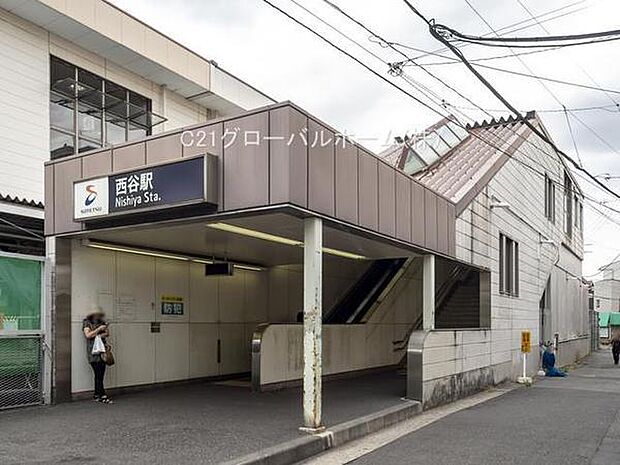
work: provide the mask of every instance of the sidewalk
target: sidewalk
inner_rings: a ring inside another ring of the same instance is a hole
[[[54,406],[23,409],[0,412],[0,461],[1,465],[24,464],[88,463],[129,465],[165,463],[172,464],[220,463],[297,439],[302,441],[309,436],[298,431],[302,423],[301,390],[293,389],[256,394],[238,382],[185,385],[117,396],[115,404],[107,406],[89,401],[82,401]],[[408,403],[401,400],[405,392],[405,377],[394,372],[385,372],[324,383],[324,422],[330,427],[387,409],[396,409]]]
[[[521,387],[489,401],[448,416],[355,460],[355,464],[456,464],[462,465],[545,464],[553,465],[590,464],[594,465],[620,463],[620,368],[613,365],[610,353],[606,350],[594,354],[565,378],[540,378],[531,388]]]

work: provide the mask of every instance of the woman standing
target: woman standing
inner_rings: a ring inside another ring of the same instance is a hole
[[[94,400],[100,402],[108,404],[112,402],[105,393],[104,384],[104,380],[106,364],[102,359],[101,354],[97,353],[93,354],[93,348],[96,336],[100,336],[105,344],[106,338],[110,335],[107,323],[104,319],[105,316],[100,307],[95,306],[83,321],[83,330],[86,341],[86,347],[88,360],[94,372]]]

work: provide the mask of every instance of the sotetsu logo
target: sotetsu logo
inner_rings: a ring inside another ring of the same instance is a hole
[[[88,193],[89,193],[84,202],[85,206],[90,206],[96,199],[98,194],[96,190],[94,185],[87,185],[85,188]]]

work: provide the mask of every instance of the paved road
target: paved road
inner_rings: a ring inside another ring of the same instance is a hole
[[[216,384],[203,383],[165,388],[118,396],[113,405],[104,405],[88,401],[0,412],[0,465],[45,464],[104,464],[108,465],[159,464],[215,464],[303,436],[298,428],[302,423],[301,389],[288,389],[275,392],[255,393],[235,382]],[[405,378],[397,373],[385,372],[356,378],[331,381],[324,384],[324,410],[326,423],[333,425],[398,404],[405,391]]]
[[[600,352],[595,354],[565,379],[542,379],[530,388],[521,387],[487,402],[445,417],[370,453],[352,462],[357,465],[370,464],[457,464],[461,465],[522,464],[565,464],[620,464],[620,368],[612,366],[609,352]]]

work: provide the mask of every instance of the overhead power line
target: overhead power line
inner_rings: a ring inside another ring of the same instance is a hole
[[[564,115],[565,114],[566,121],[569,131],[570,136],[572,140],[574,149],[578,159],[580,165],[583,166],[583,165],[578,148],[574,135],[568,111],[565,109]]]
[[[566,110],[564,107],[560,108],[548,108],[536,109],[536,113],[563,113],[567,111],[572,113],[575,112],[600,111],[606,111],[612,113],[620,113],[620,105],[613,105],[608,105],[595,106],[583,107],[566,107]],[[485,110],[489,112],[504,112],[509,111],[505,108],[501,109],[497,108],[486,108]],[[465,107],[461,106],[449,105],[457,108],[467,110],[477,110],[473,107]]]
[[[586,3],[587,0],[578,0],[578,1],[553,9],[535,16],[535,18],[540,23],[546,23],[586,9],[589,5],[584,6],[570,10],[570,8]],[[496,33],[500,35],[517,32],[534,26],[537,24],[527,24],[532,20],[526,19],[510,25],[502,27],[496,30]],[[440,52],[448,50],[446,47],[441,47],[430,52],[420,51],[421,54],[413,58],[413,60],[417,60],[429,55],[434,55]],[[547,17],[557,12],[563,12],[555,16]],[[521,25],[525,25],[516,29],[515,27]]]
[[[482,64],[469,60],[474,66],[500,72],[524,77],[539,80],[551,82],[559,84],[597,91],[599,91],[608,94],[620,94],[620,90],[611,89],[579,83],[548,77],[538,75],[529,73],[525,73],[489,65]],[[456,61],[449,63],[444,64],[456,64],[461,62],[459,61]],[[519,54],[516,54],[512,57],[519,56]],[[398,63],[407,64],[404,62],[400,62]],[[423,65],[427,66],[428,64]]]
[[[388,84],[411,98],[418,103],[434,113],[440,115],[443,119],[444,115],[429,104],[425,102],[408,91],[402,88],[387,78],[353,55],[320,34],[316,31],[294,17],[287,12],[271,2],[270,0],[262,0],[262,1],[288,18],[313,34],[363,67],[377,77]]]
[[[262,0],[267,4],[315,35],[358,63],[378,77],[422,105],[443,118],[445,115],[431,106],[427,103],[414,96],[409,92],[397,85],[374,70],[360,60],[343,50],[335,44],[308,26],[280,8],[275,6],[269,0]],[[510,153],[506,152],[496,145],[493,141],[489,140],[474,132],[469,133],[474,137],[498,151],[504,153],[510,158],[518,162],[527,168],[532,170],[541,175],[546,174],[542,171],[540,171],[523,161],[513,157]],[[596,199],[591,199],[592,201],[617,213],[620,213],[620,211],[615,210]],[[519,150],[516,152],[523,153],[524,157],[538,164],[538,162]],[[465,126],[456,119],[455,123],[465,129]],[[519,134],[515,134],[526,142],[530,142]],[[424,94],[424,89],[415,88]],[[560,189],[564,189],[564,186],[557,183]],[[433,100],[428,95],[424,95],[432,102]],[[415,84],[406,80],[411,85]],[[449,116],[456,118],[453,114]],[[439,106],[444,110],[446,108]],[[504,139],[500,142],[506,142]],[[433,103],[440,105],[436,102]]]
[[[528,120],[485,78],[478,71],[467,59],[460,50],[451,43],[436,30],[436,25],[419,12],[408,0],[403,0],[406,5],[420,18],[428,25],[430,34],[440,42],[450,49],[495,97],[499,100],[521,121],[532,130],[533,133],[547,143],[576,169],[583,172],[604,190],[615,197],[620,199],[620,195],[599,180],[587,170],[581,166],[571,157],[559,148],[541,131]]]
[[[541,78],[536,76],[530,66],[510,48],[511,53],[514,55],[530,75],[535,76],[545,91],[560,105],[565,109],[566,106]],[[606,140],[595,130],[576,114],[571,113],[574,119],[591,133],[602,143],[613,152],[620,155],[620,153]],[[497,35],[497,33],[491,25],[474,6],[470,0],[464,0],[469,7],[485,24],[491,31]],[[606,91],[606,95],[615,103],[617,102]],[[540,22],[536,23],[548,33],[548,32]],[[588,73],[587,75],[591,81],[596,82]],[[532,17],[532,13],[526,9],[526,10]],[[520,0],[517,0],[521,6],[522,4]]]
[[[551,35],[551,33],[544,24],[537,20],[533,13],[526,5],[523,0],[516,0],[517,2],[522,8],[537,24],[547,35]],[[578,63],[576,63],[579,68],[582,72],[594,85],[598,87],[602,87],[586,69]],[[609,99],[613,103],[617,105],[618,103],[611,95],[607,94]]]
[[[561,46],[568,45],[573,45],[572,41],[578,41],[582,42],[588,40],[604,39],[615,40],[620,39],[620,29],[579,34],[567,35],[531,36],[527,37],[497,37],[475,36],[465,34],[442,24],[434,24],[435,30],[445,38],[454,37],[460,40],[464,40],[479,43],[482,45],[489,43],[493,43],[514,44],[512,43],[526,44],[531,42],[537,43],[560,42]],[[564,42],[571,42],[565,45]]]

